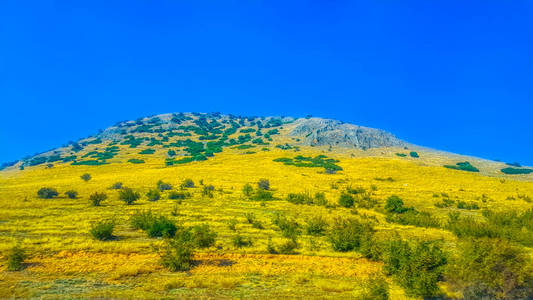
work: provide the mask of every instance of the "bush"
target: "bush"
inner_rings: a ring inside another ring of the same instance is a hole
[[[170,199],[177,200],[182,200],[188,197],[189,195],[188,193],[173,191],[169,194],[168,198]]]
[[[37,193],[39,198],[48,199],[54,198],[54,197],[58,196],[58,192],[54,189],[53,188],[43,187]]]
[[[383,276],[376,275],[378,276],[374,275],[369,277],[366,281],[363,286],[363,291],[361,295],[358,299],[363,300],[389,300],[389,284]]]
[[[233,239],[233,245],[237,248],[248,247],[252,246],[252,243],[250,239],[244,237],[239,234],[237,234]]]
[[[260,201],[269,201],[274,199],[273,195],[271,191],[261,189],[257,189],[255,193],[252,198],[253,200]]]
[[[149,201],[156,201],[160,199],[160,192],[158,190],[152,189],[148,191],[147,196]]]
[[[419,242],[413,242],[412,245],[405,241],[397,240],[390,243],[384,263],[384,268],[405,290],[408,296],[415,297],[422,297],[426,298],[438,296],[441,292],[437,284],[444,272],[447,261],[445,254],[436,243],[427,241]]]
[[[272,223],[277,226],[282,231],[282,235],[293,240],[296,240],[297,236],[301,234],[300,230],[300,226],[295,220],[287,218],[286,216],[278,214],[276,214],[272,220]]]
[[[340,196],[338,201],[339,205],[340,205],[344,207],[349,208],[354,206],[354,199],[352,195],[346,193],[342,193]]]
[[[103,241],[110,240],[113,238],[113,231],[115,224],[113,220],[107,220],[103,221],[100,221],[92,225],[92,226],[89,232],[95,239]]]
[[[93,206],[100,206],[100,203],[106,199],[107,199],[107,195],[104,193],[100,193],[96,192],[96,193],[91,194],[89,198]]]
[[[390,213],[403,213],[409,210],[409,209],[403,206],[403,200],[399,197],[395,195],[391,195],[393,196],[388,197],[386,201],[385,210]]]
[[[132,189],[126,187],[119,191],[119,198],[123,201],[128,205],[130,205],[132,204],[140,198],[140,194]]]
[[[419,227],[425,227],[440,228],[441,226],[439,219],[427,212],[420,212],[413,209],[400,214],[388,214],[386,218],[386,222],[392,222],[404,225],[411,225]]]
[[[86,173],[80,176],[80,178],[86,182],[87,182],[92,178],[90,174],[88,173]]]
[[[473,172],[479,172],[479,169],[478,169],[470,164],[468,161],[464,161],[466,162],[460,162],[455,165],[444,165],[445,168],[453,169],[458,170]]]
[[[161,180],[160,179],[157,183],[157,188],[161,191],[170,190],[172,189],[172,185],[164,182]]]
[[[258,182],[258,189],[268,191],[266,190],[270,190],[270,184],[268,179],[260,179]]]
[[[217,236],[216,232],[215,232],[211,230],[210,229],[209,225],[205,224],[201,224],[203,225],[198,225],[194,226],[191,228],[192,236],[192,241],[195,246],[199,248],[207,248],[213,246],[215,242],[215,240]]]
[[[166,241],[162,254],[160,252],[160,263],[165,267],[171,271],[186,271],[190,269],[192,265],[193,247],[189,242],[178,239],[170,239]]]
[[[186,188],[194,188],[195,186],[194,181],[191,179],[185,179],[181,186],[181,187]]]
[[[365,241],[370,240],[374,232],[373,226],[367,222],[361,222],[355,219],[336,219],[329,235],[329,239],[332,245],[334,251],[345,252],[360,249]]]
[[[506,241],[497,239],[482,238],[480,239],[467,239],[460,244],[459,251],[459,255],[453,258],[446,275],[447,279],[455,289],[460,290],[466,299],[525,299],[529,296],[533,295],[533,267],[532,262],[526,250],[515,246]]]
[[[501,169],[501,172],[505,174],[513,175],[522,174],[528,174],[533,173],[533,169],[528,169],[524,168],[522,169],[507,167],[509,168],[505,168]]]
[[[27,256],[24,250],[18,246],[13,246],[7,254],[7,270],[10,271],[18,271],[23,269],[24,265],[24,261],[27,257]]]
[[[141,164],[146,162],[142,159],[131,158],[133,159],[129,159],[128,162],[135,164]]]
[[[410,151],[410,156],[414,158],[419,158],[419,154],[417,152],[413,151],[411,153]]]
[[[111,187],[111,189],[122,189],[123,185],[122,182],[115,182]]]
[[[151,210],[134,213],[130,218],[130,222],[133,228],[137,229],[141,229],[147,233],[149,237],[173,237],[178,229],[174,222],[161,215],[152,214]]]
[[[309,235],[313,235],[317,236],[322,235],[324,234],[328,226],[327,222],[320,216],[316,216],[307,220],[307,222],[306,233]]]
[[[68,190],[70,191],[65,192],[65,195],[67,195],[67,197],[71,199],[75,199],[76,198],[78,194],[77,192],[73,190]]]
[[[242,190],[244,195],[248,197],[250,197],[252,195],[253,191],[253,189],[251,185],[247,183],[247,184],[244,185]]]
[[[294,239],[290,239],[279,245],[277,252],[278,252],[281,254],[294,254],[297,252],[295,251],[298,247],[298,243]]]
[[[314,203],[314,200],[312,196],[308,193],[291,193],[287,195],[287,201],[294,204],[305,204],[310,205]]]
[[[210,197],[208,198],[213,198],[213,192],[215,189],[213,185],[205,185],[202,190],[202,195],[205,196]]]

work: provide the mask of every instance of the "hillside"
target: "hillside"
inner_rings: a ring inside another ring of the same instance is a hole
[[[0,172],[0,242],[0,297],[85,298],[155,298],[174,297],[195,299],[268,298],[374,299],[387,293],[393,300],[443,295],[454,298],[468,297],[474,288],[485,287],[484,294],[494,298],[527,298],[532,290],[533,210],[533,174],[528,172],[529,168],[442,152],[410,144],[385,131],[320,118],[246,117],[217,114],[178,113],[161,115],[118,123],[94,135],[47,152],[12,163]],[[479,265],[453,272],[474,254],[464,252],[473,245],[482,245],[490,238],[486,254],[506,258],[502,264],[512,273],[500,284],[497,275],[480,276],[474,283],[456,275],[478,273]],[[185,244],[191,252],[191,258],[181,272],[164,263],[167,254],[182,249]],[[15,245],[25,250],[27,257],[19,271],[9,271],[8,258]],[[112,220],[112,235],[101,241],[91,233],[97,223]],[[127,191],[140,196],[129,204],[124,196]],[[392,260],[399,252],[406,254],[393,265]],[[105,194],[97,204],[95,194]],[[67,191],[77,192],[71,198]]]

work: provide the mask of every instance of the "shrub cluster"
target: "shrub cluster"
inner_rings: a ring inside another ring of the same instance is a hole
[[[107,199],[107,194],[103,193],[96,192],[92,194],[91,194],[89,198],[93,206],[100,206],[101,202]]]
[[[178,228],[175,223],[164,216],[160,215],[153,214],[150,210],[144,211],[137,212],[130,217],[130,222],[133,228],[140,229],[144,231],[151,237],[173,237],[175,234]]]
[[[98,240],[104,241],[113,239],[113,232],[115,224],[116,223],[112,220],[103,220],[105,221],[100,221],[95,223],[91,226],[90,233],[93,237],[94,238]]]
[[[44,187],[40,189],[39,190],[37,193],[38,197],[44,199],[50,199],[55,197],[58,196],[58,192],[55,189],[47,187]]]

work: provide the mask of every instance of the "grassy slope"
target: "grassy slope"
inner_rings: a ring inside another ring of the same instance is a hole
[[[350,209],[295,205],[283,200],[289,192],[324,192],[329,202],[334,203],[345,186],[377,187],[373,194],[382,207],[385,198],[395,193],[403,198],[406,205],[431,212],[444,220],[450,209],[435,208],[435,193],[447,193],[450,197],[476,203],[481,207],[496,210],[512,209],[525,210],[533,205],[517,198],[517,194],[533,195],[533,182],[506,180],[426,165],[420,159],[385,157],[354,157],[349,153],[324,153],[339,160],[344,171],[334,175],[325,174],[321,168],[298,168],[271,161],[280,157],[291,157],[298,154],[314,156],[323,153],[319,149],[303,147],[298,153],[271,148],[254,154],[242,154],[250,150],[227,149],[209,160],[165,168],[163,149],[150,156],[136,154],[143,148],[131,149],[122,147],[121,153],[112,161],[124,162],[133,157],[145,159],[145,164],[116,163],[99,166],[75,166],[60,164],[48,169],[42,166],[28,168],[22,172],[12,170],[0,172],[0,253],[20,242],[32,255],[27,268],[21,272],[7,272],[4,265],[0,269],[0,296],[49,296],[53,298],[66,294],[82,296],[159,298],[165,295],[178,295],[184,297],[251,297],[256,298],[309,297],[349,298],[360,292],[360,284],[368,274],[380,272],[381,264],[361,258],[357,253],[340,253],[332,251],[326,237],[311,238],[304,235],[300,240],[299,255],[269,255],[265,249],[270,236],[275,244],[284,240],[269,219],[276,212],[285,212],[304,224],[307,217],[320,214],[330,221],[337,216],[349,217],[354,212]],[[161,268],[151,246],[162,241],[148,238],[145,233],[131,229],[127,222],[129,214],[142,209],[151,209],[162,213],[186,225],[207,223],[218,233],[217,246],[197,253],[198,266],[187,273],[171,273]],[[195,196],[178,205],[163,194],[162,200],[150,203],[144,195],[160,179],[176,187],[186,178],[214,185],[217,190],[213,198],[201,197],[200,188],[190,189]],[[455,238],[451,233],[437,229],[427,229],[386,223],[382,214],[375,211],[359,209],[359,213],[377,216],[380,233],[394,231],[407,238],[418,237],[444,240],[453,248]],[[244,184],[257,182],[261,178],[268,178],[278,200],[269,202],[265,205],[244,199],[241,189]],[[115,231],[118,240],[105,242],[95,241],[87,233],[93,221],[114,217],[119,223]],[[107,188],[117,180],[140,191],[144,197],[134,205],[128,207],[118,199],[118,193]],[[228,228],[227,221],[238,219],[237,232],[252,239],[253,247],[236,249],[231,242],[236,233]],[[36,191],[43,186],[55,187],[60,193],[60,198],[44,200],[36,198]],[[107,192],[109,197],[101,207],[90,207],[88,197],[92,192]],[[262,230],[253,228],[244,217],[245,212],[253,212],[266,227]],[[79,199],[68,199],[62,193],[72,188],[79,192]],[[401,289],[393,284],[390,296],[400,299],[404,297]],[[94,178],[88,182],[81,181],[80,175],[87,172]],[[169,214],[176,206],[180,215],[173,217]],[[479,211],[461,211],[465,214],[479,215]],[[375,179],[393,177],[393,182]],[[506,200],[511,195],[518,200]]]

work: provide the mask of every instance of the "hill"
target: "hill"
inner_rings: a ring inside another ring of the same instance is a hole
[[[533,174],[504,174],[501,169],[525,170],[529,168],[436,151],[410,144],[384,131],[319,118],[245,117],[217,114],[178,113],[161,115],[118,123],[94,135],[53,150],[15,162],[0,172],[0,251],[3,256],[0,272],[0,297],[87,298],[286,298],[383,299],[387,295],[394,299],[440,296],[460,298],[474,293],[494,298],[526,298],[531,291],[531,255],[533,247]],[[27,254],[17,271],[9,271],[17,246]],[[105,238],[105,224],[111,224],[112,233]],[[505,268],[506,273],[489,271],[493,267]],[[492,258],[480,263],[476,255]]]

